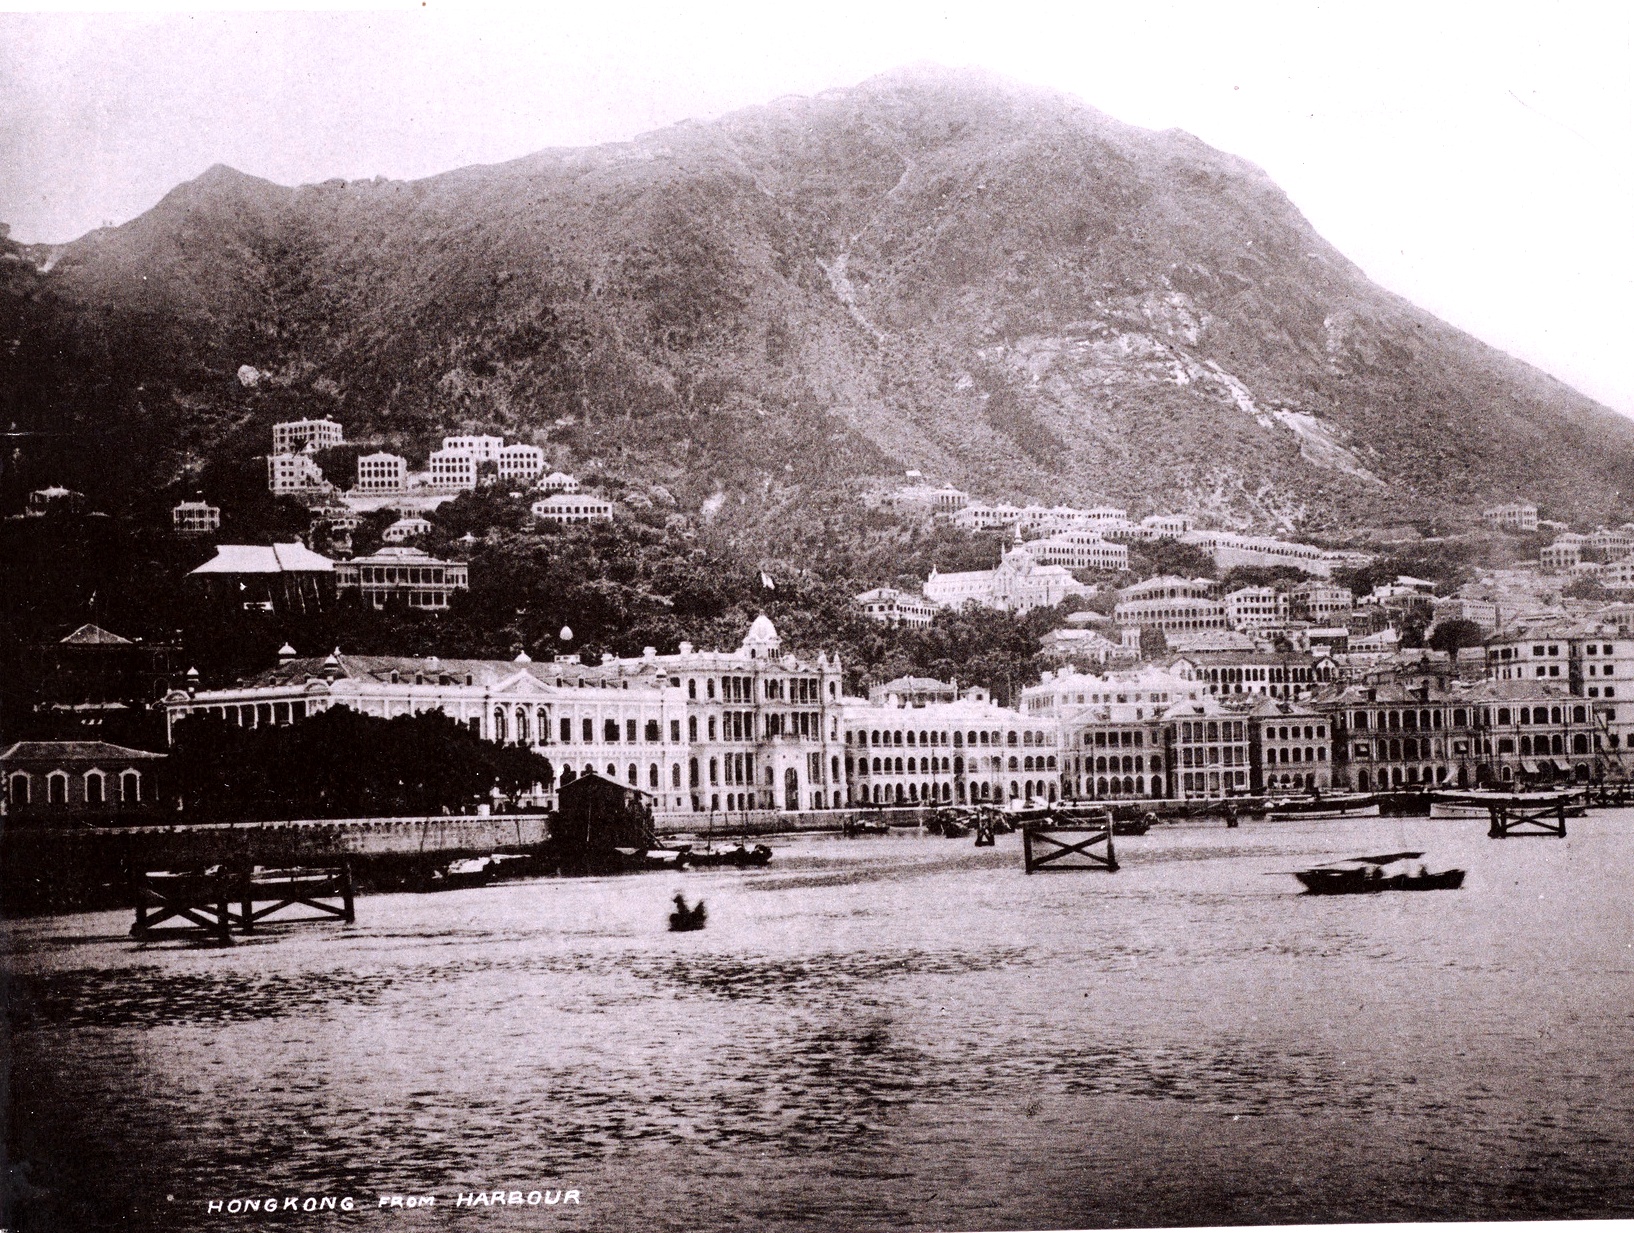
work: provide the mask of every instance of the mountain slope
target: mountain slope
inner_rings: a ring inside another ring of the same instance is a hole
[[[1634,447],[1634,424],[1379,289],[1317,235],[1264,173],[1183,133],[1136,130],[1067,98],[973,74],[918,69],[589,150],[557,150],[405,184],[381,180],[284,188],[219,167],[174,191],[144,217],[65,246],[45,275],[12,262],[0,305],[16,325],[10,418],[62,428],[161,470],[215,451],[261,452],[270,421],[295,412],[338,415],[352,435],[412,444],[469,424],[553,443],[561,456],[664,483],[694,504],[713,491],[823,486],[913,466],[991,497],[1121,501],[1138,510],[1185,507],[1244,523],[1320,529],[1362,520],[1466,513],[1492,497],[1531,496],[1560,514],[1599,517],[1619,511]],[[244,363],[267,375],[251,388],[234,377]]]

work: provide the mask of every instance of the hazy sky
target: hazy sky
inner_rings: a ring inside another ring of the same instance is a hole
[[[46,14],[0,12],[0,217],[22,241],[60,241],[143,212],[173,186],[219,161],[286,184],[340,177],[415,177],[548,147],[618,140],[689,117],[702,119],[788,93],[816,93],[916,60],[978,66],[1071,93],[1123,120],[1150,127],[1181,127],[1268,170],[1324,235],[1386,287],[1634,416],[1634,367],[1625,360],[1634,330],[1634,18],[1628,5],[1319,5],[995,4],[615,5],[459,10],[434,2],[366,12]]]

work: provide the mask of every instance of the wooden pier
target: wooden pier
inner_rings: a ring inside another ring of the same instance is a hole
[[[1113,847],[1112,822],[1108,821],[1091,825],[1076,825],[1046,822],[1029,822],[1022,827],[1024,868],[1027,875],[1042,870],[1102,870],[1115,873],[1119,867]]]
[[[1543,806],[1522,807],[1516,804],[1497,802],[1489,804],[1490,824],[1488,838],[1501,838],[1531,836],[1566,837],[1566,805],[1559,800]]]
[[[200,930],[225,945],[231,945],[233,929],[249,935],[261,923],[288,924],[335,920],[355,924],[355,893],[350,861],[335,866],[285,869],[238,869],[216,868],[204,871],[143,871],[136,879],[136,917],[130,935],[142,941],[161,935],[157,927],[168,921],[178,922],[161,931],[166,937]],[[272,919],[276,914],[297,906],[315,914]]]

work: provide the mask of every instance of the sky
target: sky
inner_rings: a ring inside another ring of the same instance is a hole
[[[1634,7],[1617,4],[1209,4],[875,3],[455,6],[432,0],[364,11],[233,11],[17,12],[0,0],[0,217],[23,242],[58,242],[139,215],[173,187],[219,162],[286,184],[371,177],[412,178],[552,147],[617,141],[685,119],[705,119],[781,96],[843,87],[906,63],[968,64],[1071,94],[1119,119],[1151,128],[1180,127],[1267,170],[1321,233],[1386,288],[1634,417],[1634,366],[1625,361],[1634,322]]]

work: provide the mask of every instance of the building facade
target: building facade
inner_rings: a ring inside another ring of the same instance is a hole
[[[531,507],[532,516],[538,521],[568,524],[612,521],[614,516],[614,504],[609,500],[586,493],[559,493],[533,503]]]
[[[1517,502],[1498,506],[1483,511],[1482,518],[1487,525],[1501,530],[1518,533],[1533,533],[1539,529],[1538,509],[1534,504],[1523,502]]]
[[[322,470],[309,454],[303,453],[273,454],[267,457],[268,477],[268,490],[276,494],[307,493],[323,491],[328,488]]]
[[[211,534],[219,530],[221,521],[221,509],[202,501],[182,501],[172,508],[173,531],[182,535],[202,535]]]
[[[926,599],[889,587],[880,587],[862,593],[854,597],[853,601],[867,618],[881,624],[923,627],[931,624],[938,608]]]
[[[408,467],[403,457],[384,451],[358,457],[354,491],[361,495],[397,494],[403,492],[406,486]]]
[[[531,481],[543,473],[545,459],[543,450],[536,446],[521,444],[511,444],[501,448],[497,458],[498,474],[501,479]]]
[[[466,449],[445,447],[431,452],[428,458],[428,475],[430,486],[441,491],[468,491],[476,488],[478,477],[478,456]],[[466,438],[450,438],[450,440],[462,440]]]
[[[469,589],[469,570],[466,562],[440,560],[417,548],[395,545],[381,548],[377,553],[335,563],[334,570],[336,591],[341,595],[355,592],[364,604],[378,610],[394,604],[429,611],[442,611],[448,608],[454,592]]]
[[[273,454],[291,454],[304,451],[310,452],[344,444],[342,424],[325,417],[318,419],[305,419],[276,423],[273,427]]]

